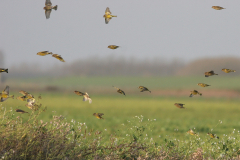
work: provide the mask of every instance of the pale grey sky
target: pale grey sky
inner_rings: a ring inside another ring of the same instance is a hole
[[[95,56],[102,57],[107,57],[111,55],[120,56],[127,58],[137,57],[141,59],[159,57],[170,60],[177,59],[188,61],[204,57],[233,56],[240,57],[240,0],[234,0],[229,1],[223,0],[100,0],[52,0],[53,5],[58,5],[58,10],[51,13],[50,19],[46,20],[43,8],[46,0],[1,0],[0,3],[1,8],[0,13],[0,49],[5,53],[5,65],[0,67],[7,67],[23,62],[45,64],[60,64],[63,63],[49,56],[41,57],[36,55],[37,52],[47,50],[60,55],[65,59],[66,63],[81,59]],[[109,24],[105,24],[103,17],[106,7],[109,7],[113,15],[117,15],[117,18],[112,18]],[[111,50],[106,47],[111,44],[119,45],[122,47],[116,50]],[[211,8],[214,4],[227,8],[219,11]]]

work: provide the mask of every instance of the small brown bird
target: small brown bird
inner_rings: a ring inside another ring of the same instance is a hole
[[[115,49],[119,48],[119,46],[113,45],[109,45],[108,48],[111,49]]]
[[[223,68],[222,71],[226,73],[235,72],[237,71],[235,70],[234,70]]]
[[[37,55],[43,56],[51,54],[52,56],[52,52],[46,51],[40,51],[42,52],[38,52]]]
[[[192,129],[188,129],[190,130],[186,132],[191,135],[196,135],[196,134]]]
[[[105,115],[102,113],[95,113],[92,115],[99,119],[105,119],[101,116]]]
[[[15,109],[15,111],[23,114],[24,113],[29,113],[25,111],[20,109]]]
[[[52,9],[57,10],[58,6],[56,5],[57,6],[52,6],[52,4],[50,0],[46,0],[45,5],[45,7],[43,8],[45,11],[46,19],[49,19],[50,17],[50,16]]]
[[[0,93],[0,102],[2,102],[8,99],[9,98],[13,98],[14,100],[14,95],[9,95],[9,86],[5,86],[7,87],[1,92],[3,93]]]
[[[206,133],[212,138],[216,138],[219,139],[219,137],[214,134],[210,133]]]
[[[190,91],[190,96],[188,97],[193,97],[193,95],[195,95],[200,94],[198,95],[202,96],[202,93],[201,93],[196,90],[192,90],[194,91]]]
[[[105,18],[105,22],[107,25],[112,18],[112,17],[116,17],[118,16],[111,15],[111,13],[109,7],[107,7],[104,15],[102,16]]]
[[[74,93],[80,96],[83,96],[83,101],[85,101],[89,100],[89,103],[92,103],[92,101],[90,97],[86,91],[85,93],[78,91],[74,91]]]
[[[0,68],[0,73],[3,72],[4,72],[8,73],[8,69]]]
[[[140,92],[149,91],[151,94],[151,91],[149,90],[147,90],[149,89],[143,86],[139,86],[138,88],[140,89]]]
[[[52,58],[53,57],[63,62],[65,62],[63,58],[62,59],[61,55],[56,54],[52,54]]]
[[[126,96],[124,91],[114,86],[113,87],[117,89],[117,92]]]
[[[179,103],[175,103],[174,105],[179,108],[181,109],[181,108],[185,109],[186,108],[182,106],[186,104]]]
[[[219,75],[213,72],[215,71],[212,70],[208,72],[205,72],[205,77],[213,76],[214,75]]]
[[[212,6],[213,9],[218,10],[227,9],[219,6],[218,6]]]
[[[202,83],[198,83],[197,85],[202,87],[206,87],[210,86],[210,85]]]

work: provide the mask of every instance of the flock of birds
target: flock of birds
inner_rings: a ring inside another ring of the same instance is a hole
[[[20,93],[24,96],[20,96],[16,98],[22,101],[27,101],[27,102],[26,106],[30,109],[35,109],[33,108],[40,107],[35,103],[35,99],[33,95],[25,91],[21,90]],[[59,9],[57,5],[53,6],[50,0],[46,0],[44,8],[45,12],[46,20],[50,18],[51,11],[54,9],[55,10]],[[14,95],[9,95],[9,86],[5,86],[7,87],[0,93],[0,98],[1,96],[0,102],[2,102],[8,99],[9,98],[14,98]],[[37,53],[37,55],[42,56],[51,55],[62,62],[65,62],[61,55],[55,54],[51,52],[47,51],[42,51]],[[113,17],[118,17],[114,15],[113,16],[109,8],[107,7],[103,16],[105,18],[105,22],[107,25],[112,18]],[[89,101],[89,103],[92,103],[92,100],[87,92],[84,93],[79,91],[74,91],[75,94],[79,96],[83,96],[83,101]],[[194,91],[190,91],[190,96],[188,97],[193,97],[194,95],[198,95],[202,96],[202,93],[201,93],[196,90],[192,90]],[[205,72],[205,77],[213,76],[214,75],[218,75],[212,70],[208,72]],[[142,92],[147,91],[151,93],[151,91],[147,88],[143,86],[139,86],[140,92]],[[101,116],[105,115],[102,113],[95,113],[93,114],[96,118],[101,119],[105,119]],[[221,70],[226,73],[235,72],[237,71],[233,70],[224,68]],[[126,96],[125,92],[117,87],[113,86],[113,87],[117,89],[117,92]],[[175,103],[174,105],[179,108],[181,109],[185,108],[182,103]],[[216,10],[220,10],[225,9],[225,8],[218,6],[212,6],[212,8]],[[113,45],[109,45],[108,48],[111,49],[116,49],[120,47],[121,46]],[[202,83],[198,83],[197,85],[202,87],[206,87],[210,86],[210,85]],[[4,72],[8,73],[8,69],[2,68],[0,68],[0,73]],[[20,109],[16,109],[15,111],[21,113],[29,113],[25,111]],[[191,134],[192,135],[196,135],[193,130],[190,129],[187,133]],[[215,135],[211,133],[207,133],[211,136],[209,137],[215,138]],[[41,95],[37,98],[41,99]]]

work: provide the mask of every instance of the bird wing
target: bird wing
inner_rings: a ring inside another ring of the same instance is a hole
[[[74,93],[80,96],[83,96],[85,94],[79,91],[74,91]]]
[[[119,90],[124,94],[125,96],[125,92],[123,90]]]
[[[5,98],[1,97],[0,102],[2,102],[8,99],[9,98]]]
[[[114,86],[112,87],[116,88],[118,90],[120,89]]]
[[[105,114],[102,113],[98,113],[99,116],[103,116]]]
[[[46,0],[45,5],[52,5],[51,1],[50,0]]]
[[[108,24],[111,19],[112,18],[105,18],[105,23]]]
[[[89,99],[85,96],[83,96],[83,101],[87,101]]]
[[[105,13],[107,15],[111,14],[109,7],[107,7]]]
[[[51,10],[45,10],[46,19],[49,19],[50,18]]]
[[[4,94],[9,94],[9,86],[5,86],[7,87],[1,92]]]
[[[92,99],[90,98],[88,98],[90,105],[92,103]]]

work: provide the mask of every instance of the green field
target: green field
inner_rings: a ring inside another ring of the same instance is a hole
[[[55,78],[51,77],[22,78],[7,79],[6,84],[10,84],[17,87],[22,86],[29,88],[29,86],[34,87],[32,86],[38,87],[55,86],[59,88],[70,89],[79,89],[87,88],[95,89],[93,88],[102,89],[106,89],[110,88],[111,90],[112,85],[118,86],[119,88],[130,89],[135,89],[140,85],[145,86],[152,90],[163,89],[185,89],[198,88],[197,83],[206,83],[211,85],[210,89],[227,89],[240,90],[240,77],[238,76],[225,75],[221,75],[205,78],[203,74],[203,76],[185,76],[151,77],[103,77],[79,77],[75,76],[75,77],[71,76],[67,77],[59,77]]]
[[[10,94],[14,94],[15,97],[20,96],[19,90],[25,90],[30,92],[36,97],[41,94],[42,99],[38,102],[42,104],[41,110],[47,107],[46,110],[36,117],[37,121],[31,119],[39,112],[34,112],[25,106],[26,102],[15,99],[9,99],[0,103],[0,117],[2,120],[0,130],[2,138],[2,150],[6,150],[10,145],[13,147],[18,145],[25,149],[25,153],[21,157],[30,157],[42,150],[40,157],[45,157],[48,153],[43,145],[37,145],[43,143],[42,137],[51,137],[43,142],[48,145],[53,142],[51,156],[54,158],[74,157],[77,155],[83,158],[91,159],[97,156],[101,153],[105,158],[113,153],[112,158],[126,158],[135,153],[136,148],[147,145],[146,150],[142,150],[136,153],[135,158],[139,156],[144,157],[148,152],[153,159],[157,157],[160,159],[168,153],[168,159],[176,158],[178,159],[191,158],[195,152],[201,148],[201,154],[208,158],[216,159],[220,157],[225,158],[230,158],[234,157],[238,154],[240,135],[240,125],[239,116],[240,110],[238,97],[239,92],[233,92],[234,96],[213,96],[219,91],[239,91],[240,86],[239,83],[240,77],[225,77],[217,78],[216,76],[211,78],[197,77],[159,77],[155,78],[139,77],[87,77],[49,78],[9,80]],[[72,93],[75,89],[83,92],[87,91],[92,99],[92,104],[82,101],[82,97]],[[164,94],[159,96],[156,92],[163,91],[169,91],[180,90],[188,91],[181,95],[175,94],[169,96]],[[196,96],[189,98],[189,90],[200,88],[203,92],[203,96]],[[153,93],[146,92],[140,93],[138,89],[139,85],[147,86]],[[195,84],[200,82],[207,83],[213,86],[206,88],[201,88]],[[122,89],[126,92],[126,96],[120,94],[111,86],[114,85]],[[63,156],[52,151],[60,149],[58,147],[63,145],[62,149],[66,149]],[[174,106],[174,103],[184,103],[187,109],[180,109]],[[104,119],[97,119],[92,113],[104,113]],[[21,114],[14,111],[17,108],[27,111],[31,114]],[[63,121],[54,120],[53,116],[60,116],[61,114],[65,117]],[[216,134],[220,140],[210,138],[207,132]],[[76,146],[72,146],[72,142],[74,133],[78,135],[76,141]],[[186,133],[191,128],[197,135],[193,136]],[[61,138],[64,127],[68,123],[69,128]],[[33,151],[29,152],[28,146],[24,147],[26,142],[33,147]],[[47,128],[39,126],[39,122],[48,123]],[[206,96],[206,92],[213,90],[211,97]],[[17,137],[17,142],[11,143],[12,137]],[[16,132],[12,132],[12,126],[17,126]],[[23,124],[18,119],[19,116],[23,119]],[[66,154],[74,149],[74,154]],[[96,151],[90,153],[85,148]],[[6,135],[4,133],[8,135],[10,139],[5,139]],[[23,143],[19,142],[26,136]],[[0,85],[3,89],[6,84]],[[38,135],[38,139],[33,135]],[[11,157],[16,157],[10,153]],[[85,138],[86,134],[90,137]],[[126,150],[117,148],[126,148]],[[102,147],[108,148],[103,150]],[[114,139],[114,147],[112,147]],[[66,138],[69,139],[66,143]],[[37,157],[32,156],[33,159]]]
[[[82,101],[82,97],[72,94],[46,94],[42,94],[42,99],[40,102],[47,107],[47,111],[40,115],[39,119],[41,119],[45,122],[49,121],[53,115],[63,115],[69,123],[73,120],[80,123],[85,123],[89,129],[104,131],[108,136],[118,131],[123,125],[127,125],[131,128],[135,125],[141,125],[135,116],[143,116],[143,123],[149,127],[145,132],[156,141],[160,142],[163,141],[166,135],[183,140],[190,138],[186,133],[190,128],[195,130],[201,136],[206,137],[208,132],[212,132],[221,137],[222,135],[231,133],[233,129],[240,130],[239,111],[240,113],[239,100],[237,99],[224,99],[197,97],[176,98],[172,97],[168,98],[152,96],[150,94],[144,93],[140,96],[125,96],[115,93],[111,96],[92,95],[92,104]],[[27,103],[14,99],[15,100],[9,99],[5,102],[1,103],[2,107],[6,107],[7,110],[14,109],[23,109],[29,112],[32,112],[24,105]],[[94,113],[104,113],[104,120],[100,120],[91,115]],[[180,109],[172,105],[177,102],[184,103],[186,108],[187,109]],[[28,114],[22,115],[24,120],[28,120]],[[15,112],[15,116],[19,116],[19,114]],[[220,125],[219,120],[223,122]]]

